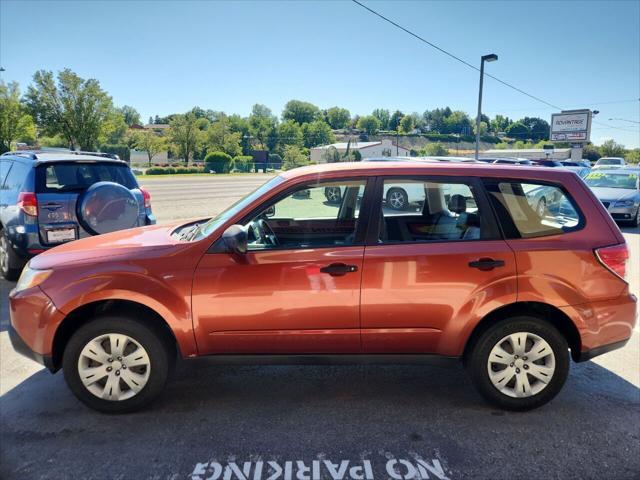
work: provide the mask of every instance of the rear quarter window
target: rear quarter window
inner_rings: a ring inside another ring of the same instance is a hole
[[[581,229],[584,224],[584,217],[569,194],[560,186],[540,183],[519,181],[485,181],[493,207],[497,213],[507,238],[531,238],[562,234]]]
[[[39,166],[37,173],[36,188],[39,193],[51,193],[69,191],[82,191],[87,189],[95,183],[105,181],[116,183],[131,189],[137,188],[137,182],[128,166],[112,163],[93,163],[71,162],[69,163],[52,163]]]

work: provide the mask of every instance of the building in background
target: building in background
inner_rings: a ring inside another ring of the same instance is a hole
[[[373,157],[390,156],[410,156],[409,149],[398,146],[390,140],[385,139],[380,141],[362,142],[357,142],[353,141],[350,143],[344,142],[310,148],[310,161],[318,163],[327,163],[327,153],[336,150],[339,155],[345,154],[348,148],[352,152],[358,151],[362,159]]]

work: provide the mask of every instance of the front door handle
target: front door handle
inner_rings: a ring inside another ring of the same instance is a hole
[[[347,273],[356,272],[359,268],[355,265],[349,265],[342,263],[333,263],[320,269],[321,273],[326,273],[332,276],[342,276]]]
[[[505,262],[502,260],[495,260],[491,258],[481,258],[478,260],[469,262],[469,267],[478,269],[482,271],[489,271],[495,269],[493,268],[501,267],[505,266]]]

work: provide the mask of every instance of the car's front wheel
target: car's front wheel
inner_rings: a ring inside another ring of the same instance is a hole
[[[67,344],[63,356],[63,368],[65,379],[71,390],[78,399],[93,409],[108,413],[121,413],[133,411],[141,408],[157,397],[162,391],[166,382],[172,358],[170,349],[157,330],[130,318],[113,316],[103,316],[95,319],[83,326],[74,333]]]
[[[466,365],[475,386],[482,396],[496,406],[510,410],[529,410],[543,405],[552,399],[559,393],[567,378],[570,359],[567,341],[557,329],[547,322],[536,317],[520,316],[503,320],[484,331],[473,344],[466,359]]]

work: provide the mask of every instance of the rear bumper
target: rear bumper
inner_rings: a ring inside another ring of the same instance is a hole
[[[575,358],[575,362],[584,362],[589,360],[595,357],[609,352],[618,349],[623,348],[627,344],[629,339],[624,340],[601,346],[593,349],[580,352]]]
[[[573,352],[573,356],[576,361],[585,361],[618,348],[622,348],[627,342],[633,333],[633,329],[637,322],[637,299],[633,294],[626,293],[617,298],[573,306],[561,307],[562,311],[570,317],[578,330],[581,342],[581,348],[579,352]]]

